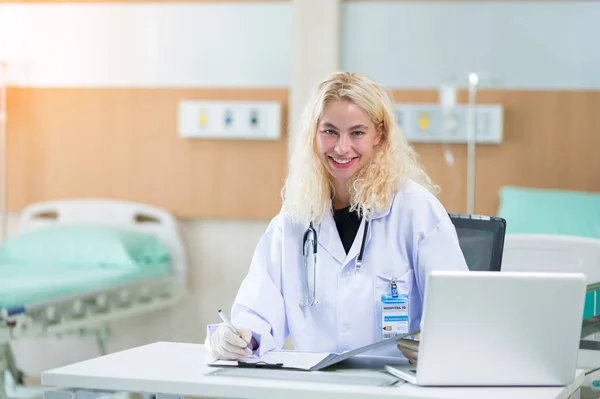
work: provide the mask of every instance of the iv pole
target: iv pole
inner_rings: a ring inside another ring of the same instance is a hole
[[[7,67],[7,63],[0,63],[0,230],[0,245],[7,239],[7,176],[6,145],[6,123],[7,119],[6,104],[6,96],[7,76],[6,71]]]
[[[476,176],[475,157],[476,129],[476,97],[477,87],[479,83],[479,76],[473,72],[469,76],[468,104],[467,121],[467,214],[474,214],[475,202],[475,180]]]

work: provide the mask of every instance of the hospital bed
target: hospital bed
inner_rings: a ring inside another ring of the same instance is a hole
[[[507,219],[507,230],[501,271],[528,271],[581,272],[586,275],[588,284],[582,320],[582,328],[578,366],[586,371],[585,383],[582,389],[582,397],[599,398],[600,378],[598,374],[600,363],[600,193],[595,193],[561,190],[536,189],[521,187],[503,187],[500,191],[500,206],[498,214]]]
[[[592,193],[564,190],[539,189],[509,186],[501,188],[499,215],[507,220],[507,230],[501,271],[536,271],[581,272],[586,275],[588,282],[588,290],[584,313],[584,320],[600,314],[600,306],[596,306],[598,291],[600,284],[600,193]]]
[[[101,355],[105,354],[109,324],[114,321],[169,307],[179,302],[186,293],[187,260],[175,217],[163,209],[137,203],[117,200],[89,199],[75,199],[40,203],[29,206],[22,212],[16,234],[0,246],[0,399],[5,399],[5,373],[18,383],[20,378],[10,346],[11,341],[26,338],[34,338],[74,334],[95,337]]]
[[[598,373],[600,366],[600,239],[574,236],[545,234],[507,234],[505,241],[505,251],[502,266],[502,271],[541,271],[564,272],[581,272],[586,275],[588,282],[582,319],[582,328],[578,361],[578,368],[585,369],[585,381],[582,387],[582,398],[600,398],[600,377]]]
[[[598,303],[597,292],[600,287],[600,239],[574,236],[545,234],[508,234],[505,239],[505,249],[501,271],[536,271],[559,272],[580,272],[586,275],[588,283],[588,291],[586,298],[583,318],[587,319],[600,314],[600,303]]]

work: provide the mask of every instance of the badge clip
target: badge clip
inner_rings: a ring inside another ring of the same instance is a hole
[[[391,283],[391,294],[392,298],[398,298],[398,294],[397,281],[395,277],[393,277]]]

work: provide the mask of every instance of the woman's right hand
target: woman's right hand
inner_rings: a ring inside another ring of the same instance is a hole
[[[238,335],[234,333],[225,325],[220,325],[214,332],[211,337],[211,353],[216,359],[229,360],[235,360],[249,356],[253,348],[247,349],[249,344],[252,340],[252,330],[245,328],[237,328],[240,334]]]

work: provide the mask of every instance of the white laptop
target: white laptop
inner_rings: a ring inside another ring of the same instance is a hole
[[[430,274],[426,290],[417,365],[385,366],[388,372],[416,385],[431,386],[562,386],[570,384],[574,379],[582,324],[586,281],[585,275],[578,273],[556,273],[464,271],[435,271]]]

